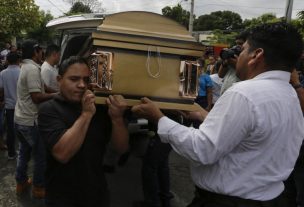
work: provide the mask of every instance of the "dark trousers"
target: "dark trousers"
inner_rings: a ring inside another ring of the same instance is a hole
[[[170,184],[169,171],[168,160],[169,154],[171,150],[171,145],[162,143],[157,136],[151,139],[149,146],[145,155],[144,154],[142,169],[142,180],[145,203],[147,207],[170,207],[170,200],[173,196],[170,192]]]
[[[279,207],[279,197],[269,201],[259,201],[247,199],[243,199],[238,197],[223,195],[207,191],[197,188],[196,189],[195,197],[193,200],[187,207]],[[285,206],[288,207],[290,206]]]
[[[302,144],[301,150],[293,171],[290,175],[288,179],[284,182],[285,187],[284,191],[282,195],[282,201],[280,207],[286,207],[284,206],[293,207],[304,207],[304,144]]]
[[[8,149],[8,155],[9,157],[13,157],[16,156],[15,143],[15,137],[14,120],[14,109],[5,109],[5,113],[7,124],[7,139],[6,141]]]

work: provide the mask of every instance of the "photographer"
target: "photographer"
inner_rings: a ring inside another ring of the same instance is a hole
[[[227,89],[240,80],[236,75],[235,67],[236,65],[236,57],[234,57],[239,55],[241,51],[241,47],[246,40],[247,36],[248,35],[246,31],[244,31],[236,37],[236,42],[235,40],[236,45],[229,49],[225,49],[221,51],[220,56],[222,60],[222,63],[219,69],[218,76],[223,79],[223,83],[222,85],[220,94],[222,95]]]

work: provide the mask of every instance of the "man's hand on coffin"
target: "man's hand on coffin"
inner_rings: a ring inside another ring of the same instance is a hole
[[[109,110],[108,108],[108,113],[112,120],[113,123],[113,121],[115,122],[116,120],[119,121],[123,120],[123,116],[125,111],[128,107],[126,102],[123,96],[119,95],[110,95],[106,100],[106,105],[107,103]]]
[[[205,118],[208,114],[208,111],[207,111],[203,109],[199,110],[201,111],[190,111],[192,112],[186,111],[179,111],[182,116],[187,119],[191,120],[195,120],[203,122]]]
[[[151,122],[155,124],[158,124],[159,119],[164,116],[164,115],[156,105],[156,104],[149,99],[145,97],[146,98],[142,98],[141,101],[142,103],[138,105],[132,107],[132,111],[136,116],[147,119]]]
[[[89,88],[91,90],[93,90],[97,88],[100,88],[97,83],[89,83],[88,89]]]
[[[96,112],[95,101],[95,96],[92,91],[88,90],[86,90],[86,91],[83,95],[81,103],[82,103],[82,113],[88,115],[92,117],[95,113]]]

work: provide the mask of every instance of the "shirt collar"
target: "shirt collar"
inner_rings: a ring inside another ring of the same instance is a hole
[[[38,67],[40,71],[40,65],[36,63],[36,62],[31,59],[25,59],[24,58],[23,63],[32,64]]]
[[[284,81],[289,82],[290,80],[291,73],[286,71],[278,70],[270,70],[272,71],[267,71],[258,75],[253,78],[254,79],[275,79]]]
[[[17,65],[9,65],[8,64],[7,69],[19,69],[21,68]]]
[[[44,63],[48,65],[51,69],[56,69],[55,64],[53,67],[49,62],[45,61]]]

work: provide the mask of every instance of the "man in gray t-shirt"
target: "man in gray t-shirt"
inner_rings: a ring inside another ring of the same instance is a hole
[[[45,151],[42,140],[40,140],[37,124],[38,108],[38,104],[39,104],[50,99],[55,95],[52,93],[44,93],[47,92],[53,92],[46,87],[41,77],[40,69],[40,65],[42,58],[42,49],[35,40],[28,40],[23,43],[22,48],[23,61],[19,78],[17,85],[17,101],[15,109],[15,114],[14,118],[16,131],[16,136],[20,142],[16,173],[16,180],[17,182],[16,193],[19,194],[23,193],[31,183],[29,179],[28,180],[27,169],[28,163],[32,153],[34,160],[34,169],[32,195],[36,198],[44,198],[45,194],[44,185],[45,157]]]

